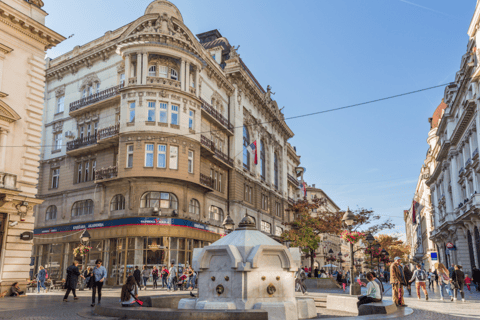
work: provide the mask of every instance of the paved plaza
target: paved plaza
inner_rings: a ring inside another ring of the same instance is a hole
[[[46,293],[29,293],[27,297],[19,298],[8,298],[0,299],[0,319],[15,319],[36,320],[59,319],[113,319],[93,316],[91,312],[91,291],[87,290],[77,292],[79,300],[74,302],[73,297],[69,297],[70,301],[66,303],[62,301],[63,291],[57,291]],[[413,289],[411,297],[406,292],[406,304],[414,310],[413,314],[402,319],[411,320],[415,319],[430,320],[480,319],[480,292],[466,292],[466,302],[452,302],[448,299],[444,301],[440,300],[438,286],[434,290],[429,290],[429,301],[425,301],[422,293],[422,299],[418,300]],[[103,290],[102,304],[119,304],[120,288],[113,288]],[[188,291],[167,292],[163,289],[140,291],[140,296],[152,296],[178,294],[188,294]],[[347,314],[318,309],[321,318],[329,318],[346,319]],[[314,290],[309,292],[310,295],[322,295],[330,293],[342,293],[342,290]],[[391,300],[391,286],[387,285],[385,299]],[[377,319],[377,317],[370,316],[368,317],[355,317],[355,319]],[[383,316],[379,318],[385,319],[387,317]]]

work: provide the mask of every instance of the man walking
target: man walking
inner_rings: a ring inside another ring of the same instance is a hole
[[[426,283],[427,275],[425,271],[421,269],[421,265],[417,263],[417,268],[414,272],[410,281],[411,282],[415,281],[415,285],[418,299],[420,300],[420,289],[421,287],[423,291],[426,299],[428,302],[428,295],[426,287]],[[429,277],[429,281],[430,283],[430,279]]]
[[[405,307],[403,291],[403,284],[405,284],[405,275],[404,277],[403,269],[400,265],[401,257],[394,257],[394,263],[391,264],[390,269],[390,282],[392,285],[392,299],[397,306]]]
[[[135,278],[137,285],[140,291],[141,289],[141,272],[138,267],[139,266],[135,266],[135,270],[133,274],[134,278]]]
[[[479,291],[480,291],[480,270],[474,266],[473,268],[472,275],[472,280],[476,287],[476,290]]]
[[[168,291],[172,290],[175,291],[175,284],[174,282],[176,277],[178,280],[177,275],[177,269],[174,265],[174,263],[172,263],[170,268],[169,270],[168,281],[167,285]]]

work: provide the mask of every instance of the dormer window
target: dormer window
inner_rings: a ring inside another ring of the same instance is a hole
[[[156,75],[156,66],[151,66],[149,69],[148,75],[151,77],[155,77]]]
[[[171,69],[171,79],[173,80],[177,80],[178,82],[178,74],[176,70],[175,69]]]

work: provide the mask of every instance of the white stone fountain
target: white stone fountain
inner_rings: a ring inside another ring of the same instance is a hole
[[[317,316],[316,309],[313,299],[295,296],[295,273],[300,265],[300,252],[298,248],[287,248],[256,229],[253,219],[246,215],[240,223],[237,229],[211,245],[200,249],[194,249],[193,256],[193,267],[198,273],[198,283],[199,291],[198,298],[182,299],[179,304],[179,309],[220,309],[235,310],[263,309],[268,312],[270,320],[292,320],[313,318]]]

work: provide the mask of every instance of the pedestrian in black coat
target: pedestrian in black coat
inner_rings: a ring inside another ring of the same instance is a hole
[[[75,260],[73,264],[67,268],[67,275],[66,280],[65,287],[67,290],[63,300],[64,302],[68,302],[68,297],[71,291],[73,293],[74,299],[74,300],[78,300],[78,299],[75,292],[78,281],[78,277],[80,276],[80,277],[84,278],[80,273],[79,269],[78,271],[78,266],[79,262]]]
[[[472,280],[473,282],[476,286],[476,290],[479,291],[480,291],[480,270],[474,266],[473,268],[472,275]]]
[[[134,277],[137,283],[137,285],[141,291],[141,272],[138,267],[139,266],[135,266],[135,270],[133,274]]]

